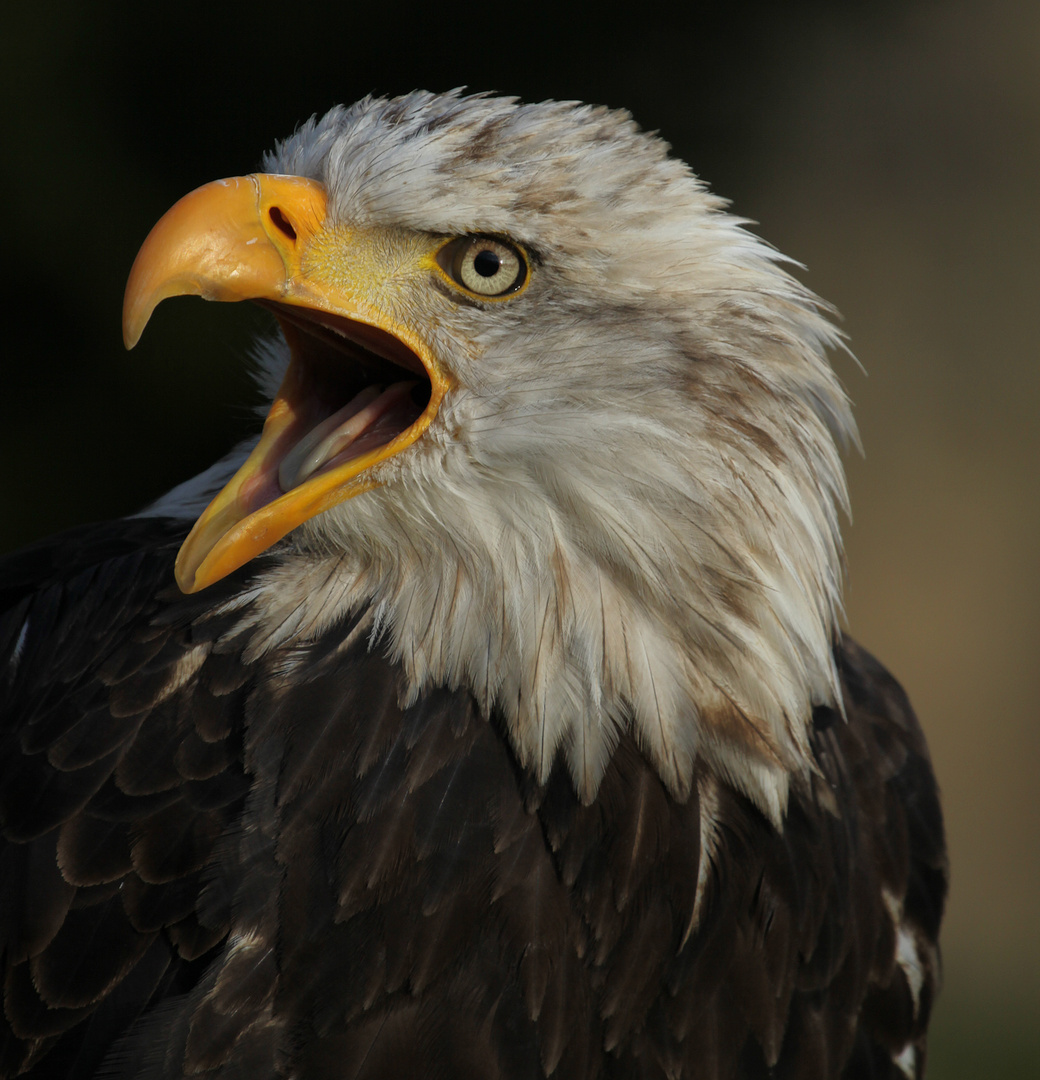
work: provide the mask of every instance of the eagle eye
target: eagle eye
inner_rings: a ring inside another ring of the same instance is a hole
[[[516,246],[504,240],[482,236],[463,236],[447,242],[437,253],[437,263],[455,283],[471,293],[483,298],[501,298],[517,292],[526,283],[529,273],[528,262],[523,252]]]

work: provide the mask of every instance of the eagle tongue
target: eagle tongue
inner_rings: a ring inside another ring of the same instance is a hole
[[[328,417],[304,436],[281,462],[278,472],[279,485],[284,493],[301,484],[322,467],[349,447],[384,416],[396,408],[416,384],[415,380],[393,384],[385,389],[378,385],[368,386],[335,413]]]

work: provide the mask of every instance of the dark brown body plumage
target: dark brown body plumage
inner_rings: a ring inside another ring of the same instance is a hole
[[[936,977],[935,943],[945,890],[945,856],[936,790],[922,736],[901,689],[873,659],[848,640],[837,645],[847,715],[815,711],[813,791],[795,791],[781,835],[748,800],[703,774],[687,804],[676,804],[630,740],[621,740],[594,804],[581,806],[563,766],[541,787],[519,769],[505,739],[465,692],[438,691],[402,709],[398,671],[371,642],[365,612],[311,644],[279,649],[252,663],[233,631],[242,609],[219,611],[270,561],[260,560],[199,596],[183,597],[168,583],[182,526],[133,520],[73,533],[9,559],[0,574],[0,939],[4,970],[0,1075],[155,1077],[543,1077],[906,1077],[892,1056],[910,1040],[922,1040],[911,1067],[923,1069],[923,1036]],[[898,959],[893,910],[919,947],[921,985],[912,988]],[[698,899],[698,867],[711,861]]]

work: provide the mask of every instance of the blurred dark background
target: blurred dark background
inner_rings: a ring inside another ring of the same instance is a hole
[[[835,360],[856,404],[867,456],[848,460],[856,522],[848,527],[848,626],[905,683],[928,733],[945,800],[954,877],[945,937],[946,987],[935,1014],[930,1077],[1040,1076],[1040,803],[1035,792],[1040,766],[1040,331],[1040,5],[1034,0],[994,2],[748,2],[572,7],[526,3],[241,4],[187,1],[151,8],[121,0],[43,0],[8,8],[0,83],[4,257],[0,411],[0,551],[84,520],[127,513],[212,461],[248,428],[252,393],[239,358],[266,317],[257,309],[180,299],[161,306],[134,354],[124,353],[118,329],[123,283],[138,246],[156,219],[183,193],[211,179],[255,170],[263,150],[309,115],[368,93],[471,86],[538,98],[575,98],[629,108],[642,125],[658,130],[769,241],[807,266],[803,280],[838,307],[866,375],[843,356]]]

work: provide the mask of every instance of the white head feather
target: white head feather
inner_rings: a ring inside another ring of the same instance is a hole
[[[744,229],[657,137],[641,132],[626,113],[566,103],[518,104],[512,99],[416,93],[395,100],[369,99],[307,123],[264,162],[268,170],[307,176],[327,186],[331,223],[441,234],[488,233],[513,238],[534,256],[530,286],[515,302],[491,305],[455,304],[446,315],[444,296],[414,296],[409,316],[426,318],[428,338],[457,381],[428,431],[411,448],[373,468],[382,485],[306,522],[282,544],[283,562],[260,583],[265,602],[253,608],[257,651],[319,632],[350,609],[372,605],[375,629],[402,665],[412,698],[433,685],[468,687],[489,714],[497,709],[521,761],[544,778],[562,749],[581,795],[592,798],[621,731],[629,728],[676,797],[687,794],[698,757],[754,800],[776,823],[782,819],[790,780],[811,770],[808,733],[812,705],[840,702],[832,651],[840,605],[842,565],[838,517],[847,500],[837,443],[856,438],[846,398],[824,354],[842,343],[817,299],[783,269],[779,255]],[[150,512],[194,510],[191,487]],[[267,379],[275,381],[287,355],[279,348],[266,350]]]

